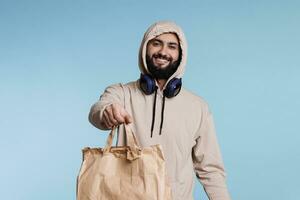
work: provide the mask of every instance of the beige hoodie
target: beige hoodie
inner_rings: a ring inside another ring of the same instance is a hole
[[[172,98],[165,98],[165,104],[162,134],[159,136],[162,108],[163,92],[159,90],[157,92],[156,102],[155,123],[152,137],[150,137],[153,110],[154,94],[150,95],[145,95],[140,88],[139,84],[139,80],[125,84],[117,84],[107,87],[101,96],[99,101],[94,104],[90,110],[89,119],[92,124],[98,128],[105,130],[104,126],[101,123],[102,115],[105,108],[113,103],[118,103],[123,106],[128,113],[133,117],[133,122],[130,126],[136,135],[141,146],[148,146],[156,144],[161,144],[164,152],[169,179],[171,183],[174,200],[192,200],[195,173],[203,186],[210,200],[229,200],[230,198],[226,185],[224,168],[220,151],[215,132],[212,115],[209,110],[207,103],[200,97],[183,88],[178,95]],[[141,73],[145,74],[148,73],[146,62],[146,48],[148,41],[163,33],[171,32],[177,34],[182,51],[182,60],[177,70],[168,81],[174,77],[181,78],[184,72],[187,56],[187,44],[183,32],[175,23],[167,21],[162,21],[154,24],[147,30],[142,41],[139,53],[139,65]],[[123,129],[120,129],[118,144],[123,144],[124,138]]]

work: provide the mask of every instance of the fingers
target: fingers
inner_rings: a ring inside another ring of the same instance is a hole
[[[112,128],[113,126],[117,126],[120,124],[124,123],[129,124],[127,123],[132,123],[132,117],[127,113],[123,107],[118,104],[113,104],[109,106],[104,110],[102,120],[104,124],[107,128]]]
[[[116,104],[112,104],[112,112],[114,120],[116,120],[116,121],[118,124],[114,124],[116,125],[120,124],[120,123],[124,123],[125,121],[124,117],[121,115],[122,109],[124,109],[120,106]]]
[[[109,116],[109,112],[106,108],[103,113],[103,115],[102,120],[104,124],[106,127],[107,128],[112,128],[113,124],[114,125],[111,121]]]
[[[107,107],[104,111],[105,114],[106,112],[106,117],[108,122],[112,125],[117,125],[119,124],[117,120],[115,118],[113,112],[113,106],[111,105]]]

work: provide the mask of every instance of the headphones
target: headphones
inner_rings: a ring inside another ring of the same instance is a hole
[[[157,88],[156,84],[155,83],[155,79],[149,75],[147,74],[142,74],[141,73],[139,82],[142,90],[146,95],[149,95],[153,93]],[[167,84],[167,85],[164,90],[163,93],[165,97],[170,98],[174,97],[179,94],[180,90],[181,90],[182,82],[181,78],[172,78]]]

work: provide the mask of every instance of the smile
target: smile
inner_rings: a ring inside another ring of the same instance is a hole
[[[158,64],[162,65],[168,63],[169,61],[165,59],[161,58],[154,58],[154,61]]]

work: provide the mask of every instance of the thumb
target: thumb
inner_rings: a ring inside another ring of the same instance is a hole
[[[133,122],[133,121],[132,117],[125,111],[123,117],[124,115],[125,123],[128,124]]]

